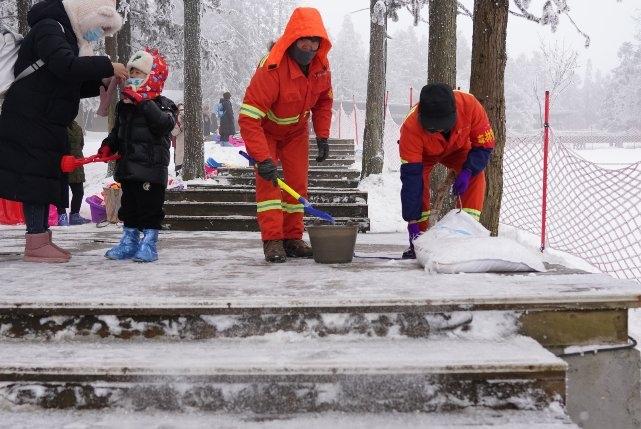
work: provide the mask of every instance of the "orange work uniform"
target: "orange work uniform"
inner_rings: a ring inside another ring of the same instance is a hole
[[[414,106],[406,118],[401,128],[399,147],[401,162],[401,177],[403,184],[401,195],[403,210],[403,216],[406,221],[419,221],[421,230],[426,231],[430,212],[430,174],[434,166],[439,163],[459,173],[465,168],[472,172],[472,178],[468,188],[461,196],[462,209],[478,220],[483,207],[486,185],[484,171],[495,144],[494,134],[485,110],[476,98],[471,94],[459,91],[454,91],[456,110],[456,122],[447,140],[441,132],[430,133],[423,129],[419,120],[418,105]]]
[[[249,154],[258,162],[271,158],[275,162],[280,159],[285,182],[303,196],[307,197],[309,157],[309,141],[308,120],[311,113],[315,133],[318,138],[329,138],[333,100],[330,69],[327,57],[331,44],[319,13],[315,8],[296,8],[293,13],[282,35],[259,65],[247,89],[239,114],[240,131]],[[256,174],[257,217],[263,240],[301,239],[304,229],[303,220],[304,206],[270,182]],[[287,53],[287,49],[301,37],[317,37],[321,39],[318,51],[308,68],[306,75],[301,68]]]

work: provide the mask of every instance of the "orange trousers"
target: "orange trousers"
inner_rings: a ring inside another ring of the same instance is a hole
[[[426,231],[428,227],[428,223],[430,212],[430,175],[433,168],[436,164],[441,164],[450,169],[460,172],[467,158],[468,150],[462,150],[448,154],[441,158],[432,158],[423,161],[423,197],[421,218],[419,224],[421,231]],[[483,208],[486,186],[484,170],[471,179],[468,189],[460,196],[460,202],[455,203],[457,207],[461,208],[476,219],[479,220],[481,212]]]
[[[261,233],[262,240],[301,239],[304,231],[303,217],[304,211],[304,206],[288,194],[269,181],[265,180],[256,173],[256,185],[257,217]],[[309,135],[305,127],[300,134],[282,140],[278,140],[266,134],[270,154],[275,163],[279,159],[283,172],[283,179],[286,183],[303,197],[307,199],[309,159]]]

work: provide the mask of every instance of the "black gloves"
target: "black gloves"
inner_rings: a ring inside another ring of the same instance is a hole
[[[329,154],[329,149],[328,140],[325,138],[317,138],[316,140],[318,148],[318,156],[316,157],[316,161],[318,162],[322,162],[327,159],[327,158]]]
[[[273,182],[276,187],[277,185],[277,168],[273,160],[268,158],[269,159],[257,163],[257,170],[259,175],[264,179]]]

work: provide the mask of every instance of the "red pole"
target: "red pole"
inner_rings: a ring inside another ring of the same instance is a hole
[[[413,88],[414,87],[410,86],[410,90],[409,105],[410,111],[413,105]]]
[[[341,119],[343,107],[342,106],[342,101],[339,105],[338,116],[338,139],[341,139]]]
[[[355,97],[353,94],[353,109],[354,113],[355,133],[355,145],[358,146],[358,130],[357,113],[356,106]]]
[[[548,163],[549,141],[549,114],[550,104],[549,91],[545,91],[544,130],[544,143],[543,166],[543,180],[542,203],[542,213],[541,236],[541,252],[545,251],[546,239],[547,204],[548,173]]]

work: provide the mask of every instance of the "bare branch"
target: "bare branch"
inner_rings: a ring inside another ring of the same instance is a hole
[[[458,12],[458,14],[469,17],[469,18],[473,18],[473,14],[465,5],[460,2],[457,2]]]

